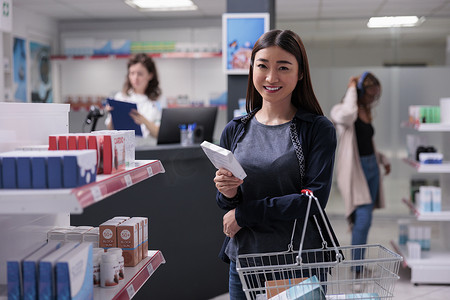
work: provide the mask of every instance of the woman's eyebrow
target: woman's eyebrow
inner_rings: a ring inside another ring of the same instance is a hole
[[[289,61],[284,60],[280,60],[276,62],[279,63],[284,64],[288,64],[292,65],[293,64]],[[266,59],[260,58],[255,61],[257,61],[268,62],[268,60]]]

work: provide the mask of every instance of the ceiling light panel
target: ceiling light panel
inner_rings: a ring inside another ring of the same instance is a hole
[[[190,0],[125,0],[125,3],[139,10],[144,11],[171,11],[192,10],[196,10],[199,8]]]

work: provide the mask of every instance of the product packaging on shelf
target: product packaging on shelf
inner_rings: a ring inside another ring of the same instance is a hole
[[[16,253],[12,255],[14,257],[9,257],[6,263],[7,283],[7,289],[8,299],[24,299],[23,274],[23,264],[24,260],[39,249],[39,248],[31,252],[24,255]],[[51,242],[52,245],[55,242]]]
[[[130,219],[124,222],[117,226],[117,235],[118,239],[117,243],[117,247],[122,248],[123,252],[125,267],[133,267],[139,263],[139,221]]]
[[[56,268],[56,283],[57,299],[80,300],[89,300],[93,299],[93,248],[91,243],[81,243],[80,245],[63,255],[56,263],[55,270]]]
[[[56,289],[55,266],[56,261],[61,257],[79,245],[79,243],[75,242],[67,242],[56,250],[44,257],[40,260],[39,265],[38,298],[35,299],[56,299],[56,295],[55,293]]]
[[[117,247],[117,226],[122,222],[119,220],[109,220],[99,225],[99,247],[106,249],[109,248],[113,247]]]
[[[137,219],[141,220],[141,224],[143,229],[142,232],[142,244],[141,242],[142,248],[142,259],[146,258],[148,255],[148,218],[146,217],[134,217],[131,219]]]
[[[128,168],[128,166],[133,166],[135,159],[135,149],[136,145],[135,136],[135,131],[133,130],[102,130],[98,131],[91,132],[94,134],[115,134],[119,133],[124,135],[125,147],[125,164]]]
[[[38,264],[41,259],[52,252],[59,248],[63,244],[56,241],[50,241],[28,257],[24,259],[22,266],[23,270],[23,291],[24,295],[27,295],[27,299],[37,299],[38,289],[37,291],[38,283]]]
[[[3,188],[11,189],[52,188],[71,188],[81,186],[95,181],[96,177],[96,156],[95,151],[89,150],[81,150],[74,151],[69,150],[65,151],[13,151],[0,154],[0,159],[2,162],[2,184]]]
[[[66,233],[66,241],[69,242],[83,242],[84,238],[84,235],[94,228],[95,227],[87,226],[79,226]]]
[[[91,133],[96,135],[100,150],[100,161],[99,172],[106,174],[111,174],[125,169],[125,140],[126,136],[125,133],[121,133],[120,131],[96,131]]]
[[[94,227],[94,228],[83,234],[83,241],[92,243],[94,248],[98,248],[99,246],[99,229],[98,227]]]

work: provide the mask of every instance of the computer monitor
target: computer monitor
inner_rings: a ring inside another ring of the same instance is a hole
[[[218,107],[213,107],[192,107],[170,108],[164,108],[162,111],[161,122],[157,142],[158,145],[165,144],[171,144],[180,143],[180,130],[179,125],[196,123],[197,129],[194,133],[194,143],[200,143],[205,140],[212,142]]]

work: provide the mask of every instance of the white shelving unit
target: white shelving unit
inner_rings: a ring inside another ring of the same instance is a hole
[[[136,161],[136,162],[125,170],[111,175],[99,175],[94,183],[73,189],[39,190],[0,190],[0,239],[1,243],[0,252],[0,300],[7,300],[6,262],[13,257],[23,257],[47,241],[47,231],[56,226],[70,226],[70,214],[81,214],[85,208],[139,182],[166,171],[159,160]],[[0,123],[4,131],[8,130],[16,138],[13,143],[4,139],[0,140],[0,151],[10,151],[15,147],[35,144],[40,145],[48,143],[48,134],[68,133],[68,117],[69,105],[65,104],[36,104],[32,103],[14,104],[0,104]],[[117,287],[103,290],[95,289],[94,294],[96,300],[113,299],[131,299],[139,289],[165,260],[161,252],[157,250],[149,251],[149,256],[135,267],[126,269],[126,279]],[[10,119],[16,121],[8,126]],[[40,111],[45,106],[45,113]]]
[[[406,163],[416,169],[417,173],[433,173],[440,174],[440,186],[442,190],[442,212],[422,212],[417,210],[409,200],[403,199],[403,202],[407,204],[414,213],[418,221],[426,221],[439,222],[439,240],[431,239],[431,251],[421,251],[422,256],[421,259],[409,259],[406,247],[397,245],[393,243],[395,248],[399,251],[404,258],[405,264],[411,268],[411,282],[415,284],[425,283],[434,284],[450,284],[450,162],[445,162],[442,164],[421,164],[415,161],[408,159],[404,159]],[[421,132],[431,133],[443,133],[443,147],[442,152],[447,160],[450,156],[450,124],[419,124],[407,126]]]
[[[30,190],[0,190],[0,199],[1,215],[5,214],[9,215],[22,214],[55,214],[68,212],[73,213],[82,213],[83,209],[116,193],[132,185],[165,171],[160,161],[156,160],[151,160],[147,161],[136,161],[134,166],[128,168],[124,171],[111,175],[99,175],[96,182],[75,189],[41,190],[34,191]],[[160,251],[154,250],[149,252],[149,256],[134,267],[129,267],[125,268],[125,279],[119,286],[112,288],[94,288],[94,299],[100,300],[109,299],[131,299],[140,288],[161,264],[165,263],[165,259]],[[7,290],[5,285],[0,285],[0,300],[7,299]]]
[[[111,175],[97,175],[97,182],[73,189],[23,190],[0,190],[0,212],[3,214],[29,214],[52,213],[62,213],[81,214],[84,208],[128,187],[141,181],[160,173],[164,173],[165,171],[160,161],[156,160],[149,161],[136,161],[134,166],[128,168],[124,171]]]

